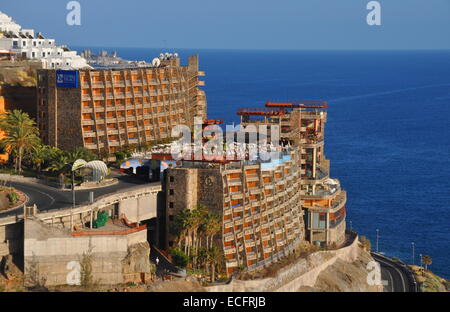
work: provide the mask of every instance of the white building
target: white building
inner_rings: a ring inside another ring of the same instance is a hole
[[[34,30],[30,29],[24,29],[18,24],[11,20],[13,19],[0,11],[0,50],[6,50],[15,53],[19,57],[25,57],[29,59],[41,60],[44,68],[67,69],[91,68],[83,57],[77,55],[76,51],[70,51],[64,46],[57,46],[54,39],[47,39],[40,33],[35,34]]]

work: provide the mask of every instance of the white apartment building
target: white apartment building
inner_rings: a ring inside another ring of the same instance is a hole
[[[25,57],[29,59],[41,60],[44,68],[65,69],[72,69],[91,68],[83,57],[77,55],[76,51],[70,51],[64,46],[57,46],[54,39],[48,39],[38,32],[35,36],[34,30],[30,29],[24,29],[18,24],[13,21],[11,17],[1,12],[0,13],[0,50],[4,50],[15,53],[19,57]]]

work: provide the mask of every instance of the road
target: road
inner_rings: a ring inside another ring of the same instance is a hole
[[[70,207],[72,204],[72,191],[64,191],[48,186],[36,183],[8,182],[7,186],[11,186],[21,191],[27,195],[29,199],[26,205],[30,206],[36,204],[39,210],[42,211],[56,210]],[[94,199],[104,195],[110,194],[131,188],[148,183],[128,175],[119,175],[115,176],[119,181],[119,183],[108,187],[99,188],[91,190],[82,190],[76,191],[76,205],[90,202],[89,201],[89,195],[90,191],[94,192]],[[0,213],[0,218],[14,215],[22,213],[22,208],[17,208],[19,209],[10,210],[6,212]]]
[[[386,281],[388,283],[384,287],[385,292],[416,292],[416,287],[414,283],[414,279],[411,272],[409,272],[404,264],[393,260],[385,256],[376,253],[372,253],[372,257],[380,264],[382,281]]]

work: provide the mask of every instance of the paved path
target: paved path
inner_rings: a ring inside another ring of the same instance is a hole
[[[157,270],[156,275],[158,276],[162,276],[168,274],[165,272],[178,273],[179,270],[162,255],[159,250],[158,250],[152,246],[151,247],[150,260],[154,263],[156,264],[156,259],[158,256],[159,262],[157,266]]]
[[[63,191],[56,188],[37,183],[12,182],[8,182],[7,186],[11,186],[25,193],[30,198],[26,205],[30,206],[36,204],[40,212],[41,211],[46,211],[67,208],[72,206],[72,191]],[[104,195],[110,194],[121,191],[141,185],[148,184],[148,183],[131,176],[121,175],[114,177],[119,179],[119,183],[111,186],[89,190],[82,190],[76,191],[76,203],[77,205],[89,202],[89,195],[90,191],[94,191],[94,199]],[[22,213],[22,208],[20,208],[1,213],[0,214],[0,218],[14,215]]]
[[[388,282],[384,287],[385,292],[416,292],[416,286],[414,282],[413,274],[409,271],[405,264],[393,260],[387,257],[380,254],[375,253],[371,253],[373,258],[380,264],[381,270],[381,274],[382,280]]]

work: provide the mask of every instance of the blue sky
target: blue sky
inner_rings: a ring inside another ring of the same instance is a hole
[[[367,11],[366,6],[370,0],[276,0],[172,0],[168,1],[138,0],[78,0],[81,4],[81,26],[67,26],[66,21],[68,0],[16,0],[1,2],[0,11],[10,15],[25,28],[33,28],[44,33],[47,37],[56,38],[57,42],[71,46],[116,47],[193,48],[270,49],[450,49],[450,0],[380,0],[382,26],[368,26],[366,22]]]

